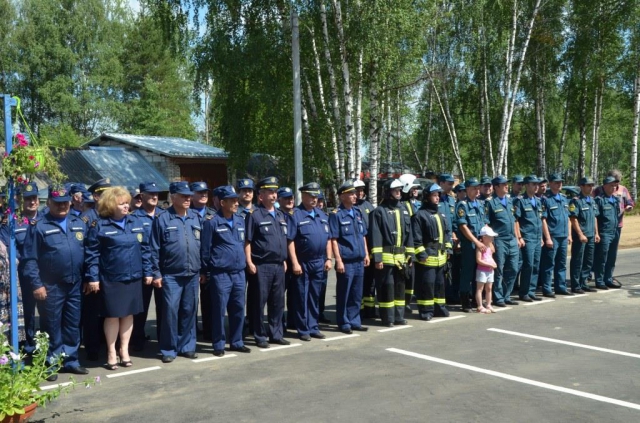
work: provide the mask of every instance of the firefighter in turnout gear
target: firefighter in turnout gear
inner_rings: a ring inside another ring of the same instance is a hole
[[[372,319],[376,317],[375,304],[375,297],[374,266],[366,266],[364,271],[363,288],[363,293],[361,317],[364,318],[370,318]],[[361,212],[363,221],[364,221],[368,232],[367,239],[367,244],[371,246],[370,229],[370,215],[375,208],[366,198],[365,187],[365,183],[360,180],[355,180],[353,184],[356,190],[357,201],[356,206]]]
[[[401,197],[402,199],[401,203],[409,214],[403,214],[411,223],[411,219],[416,213],[420,205],[416,200],[415,196],[420,184],[415,182],[416,176],[409,174],[402,174],[399,179],[403,184]],[[405,314],[412,314],[411,302],[414,295],[414,291],[415,271],[413,267],[409,267],[405,273],[406,278],[405,283]]]
[[[442,190],[439,185],[433,183],[424,187],[422,206],[412,218],[412,228],[413,244],[415,248],[415,285],[420,319],[428,321],[435,316],[449,317],[449,313],[446,307],[445,292],[445,269],[448,257],[452,253],[451,232],[450,224],[446,216],[438,211],[438,206]]]
[[[371,251],[375,268],[375,279],[382,324],[392,328],[395,324],[404,325],[408,322],[404,319],[405,297],[405,271],[412,266],[413,244],[409,220],[403,216],[409,212],[400,203],[402,184],[398,179],[391,179],[384,183],[384,200],[371,214],[370,218],[372,246]]]

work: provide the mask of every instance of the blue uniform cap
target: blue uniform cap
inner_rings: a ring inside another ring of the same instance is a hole
[[[612,176],[608,176],[603,179],[603,185],[604,185],[615,182],[617,183],[620,182],[616,177]]]
[[[38,196],[38,188],[35,182],[29,182],[29,183],[25,185],[20,188],[20,194],[21,194],[23,198],[35,196]]]
[[[561,174],[557,173],[551,173],[548,178],[549,182],[564,182],[564,179],[563,179]]]
[[[299,188],[299,191],[315,196],[318,196],[321,188],[319,184],[315,182],[311,182],[306,184]]]
[[[356,188],[353,181],[351,180],[347,180],[339,187],[337,191],[338,195],[340,195],[344,193],[355,191]]]
[[[207,183],[203,181],[198,181],[200,182],[194,182],[190,184],[190,187],[191,191],[196,192],[208,191],[209,187],[208,189]]]
[[[547,183],[550,181],[546,178],[544,177],[540,177],[542,178],[539,178],[539,183]]]
[[[94,199],[92,194],[87,191],[85,192],[83,192],[82,196],[84,204],[85,203],[95,203],[95,199]],[[138,194],[139,196],[139,193]]]
[[[480,180],[480,185],[491,185],[492,183],[492,179],[488,176],[484,175],[486,176],[482,176]]]
[[[500,175],[492,179],[491,183],[494,185],[504,184],[508,183],[508,179],[504,176],[502,175]]]
[[[455,182],[455,181],[452,175],[447,173],[443,173],[439,175],[438,180],[440,182]]]
[[[581,178],[579,182],[579,184],[580,186],[585,185],[595,185],[595,182],[592,177],[586,176],[582,178]]]
[[[254,189],[254,183],[252,179],[248,179],[247,178],[243,179],[239,179],[237,182],[237,189]]]
[[[238,196],[233,186],[221,186],[216,188],[216,196],[221,200],[234,198],[238,198]]]
[[[538,184],[540,181],[537,177],[537,176],[532,174],[525,177],[523,181],[524,184],[533,183],[534,183]]]
[[[279,182],[278,178],[271,176],[272,177],[268,177],[264,178],[258,182],[257,187],[259,189],[263,189],[278,190],[279,186]]]
[[[137,197],[141,195],[140,190],[136,188],[137,189],[130,190],[130,194],[132,198],[133,198]]]
[[[69,192],[72,196],[76,194],[77,193],[82,193],[86,191],[88,191],[87,190],[83,184],[77,183],[73,183],[69,188]]]
[[[319,191],[318,198],[318,200],[324,200],[325,198],[323,191]]]
[[[88,192],[94,193],[99,192],[107,188],[111,187],[110,179],[108,178],[103,178],[96,182],[88,188]]]
[[[578,188],[574,186],[564,186],[563,189],[566,192],[571,195],[575,196],[579,195],[580,191],[579,188]]]
[[[193,193],[190,189],[188,182],[184,181],[180,181],[178,182],[172,182],[170,185],[170,194],[192,195]]]
[[[465,188],[474,187],[478,187],[480,184],[477,178],[473,177],[469,178],[464,182],[464,184]]]
[[[139,188],[140,192],[143,193],[147,192],[148,193],[158,193],[162,191],[160,189],[155,182],[142,182],[144,183],[140,183]]]
[[[48,198],[56,202],[68,202],[72,200],[69,193],[63,186],[55,185],[57,186],[51,185],[48,189]]]
[[[288,187],[282,187],[277,190],[277,197],[280,198],[286,198],[293,197],[293,191]]]
[[[465,185],[464,183],[460,183],[454,187],[453,190],[456,193],[460,192],[465,190]]]
[[[524,182],[524,178],[523,176],[518,174],[519,175],[514,175],[512,179],[512,183],[518,183],[522,184]]]

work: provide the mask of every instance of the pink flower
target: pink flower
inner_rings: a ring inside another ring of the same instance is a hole
[[[5,213],[8,215],[12,213],[12,210],[9,208],[7,208]]]
[[[25,137],[22,133],[18,133],[17,135],[16,133],[16,138],[20,141],[25,141],[26,143],[26,139]]]
[[[34,169],[36,169],[40,166],[40,162],[38,161],[36,161],[34,165]]]
[[[3,157],[5,158],[9,156],[9,153],[8,152],[4,152]]]
[[[3,356],[0,356],[0,365],[4,365],[8,363],[9,360],[8,359],[5,355],[1,355]]]
[[[17,182],[20,183],[24,180],[23,179],[22,176],[18,176],[17,178]]]
[[[25,225],[27,225],[29,222],[28,218],[24,217],[23,216],[22,223]]]
[[[34,160],[35,158],[35,156],[31,155],[29,156],[29,160]]]
[[[52,194],[53,197],[58,197],[59,195],[58,191],[53,191]]]

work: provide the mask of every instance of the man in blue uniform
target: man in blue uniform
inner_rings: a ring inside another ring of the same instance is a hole
[[[516,218],[516,235],[522,251],[522,258],[523,260],[520,279],[519,296],[520,300],[525,302],[540,301],[542,298],[535,296],[538,279],[538,274],[540,266],[540,258],[542,242],[542,218],[546,216],[543,203],[536,197],[539,181],[536,175],[530,175],[524,178],[525,192],[521,197],[514,200],[514,214]]]
[[[604,178],[600,195],[594,198],[598,213],[597,217],[598,233],[600,237],[600,242],[596,244],[594,256],[594,269],[596,288],[606,290],[620,287],[612,285],[612,275],[615,264],[617,253],[617,246],[614,242],[618,231],[619,216],[621,208],[619,202],[621,198],[615,195],[619,182],[614,176],[608,176]]]
[[[215,215],[216,211],[212,208],[208,207],[209,197],[209,188],[206,182],[201,181],[199,182],[194,182],[189,185],[190,189],[193,193],[191,200],[190,207],[193,210],[203,219],[208,215],[211,216]]]
[[[152,295],[153,293],[156,310],[156,336],[159,341],[163,318],[162,314],[163,294],[159,287],[157,287],[152,284],[143,284],[143,304],[144,308],[143,312],[134,316],[134,321],[133,332],[131,336],[131,349],[134,351],[140,351],[143,349],[147,339],[145,328]],[[155,182],[144,182],[139,184],[139,188],[142,200],[142,206],[131,214],[137,217],[142,221],[147,239],[150,239],[152,225],[157,216],[165,212],[164,210],[158,207],[158,196],[161,191]]]
[[[456,206],[456,216],[461,248],[461,255],[460,294],[462,311],[467,312],[471,311],[472,307],[471,300],[471,289],[475,281],[476,265],[476,247],[483,251],[487,247],[478,239],[481,228],[485,225],[484,210],[477,198],[479,191],[479,182],[477,178],[472,177],[463,182],[468,199],[459,201]]]
[[[84,211],[83,202],[83,194],[86,190],[83,184],[74,184],[70,186],[69,192],[72,200],[71,205],[70,213],[77,217],[80,217]]]
[[[566,281],[566,266],[568,245],[572,243],[568,211],[569,203],[565,195],[561,193],[563,181],[561,174],[554,173],[548,177],[550,190],[541,196],[546,213],[543,217],[543,234],[545,242],[541,254],[541,267],[540,278],[544,296],[553,298],[557,295],[574,295],[567,290]],[[552,278],[555,292],[552,292]]]
[[[316,207],[320,187],[319,183],[311,182],[300,187],[301,195],[301,204],[295,208],[288,227],[288,251],[292,269],[293,277],[290,295],[294,304],[294,313],[289,312],[287,318],[291,319],[301,340],[309,341],[313,338],[324,339],[325,335],[320,332],[318,323],[319,313],[319,298],[322,290],[322,286],[326,281],[326,274],[332,267],[329,239],[329,220],[327,215]]]
[[[365,271],[365,267],[369,266],[369,256],[367,246],[367,227],[360,210],[357,206],[356,188],[352,181],[348,180],[338,188],[341,204],[329,215],[329,222],[332,250],[336,264],[336,275],[337,279],[336,294],[337,298],[336,307],[337,325],[343,333],[351,334],[353,330],[360,331],[367,331],[368,327],[362,326],[360,313],[363,290],[362,285]]]
[[[594,200],[591,196],[595,183],[593,179],[589,177],[583,177],[579,182],[581,192],[578,196],[572,199],[569,205],[569,215],[571,223],[572,232],[571,236],[573,241],[571,249],[570,271],[572,293],[578,294],[582,294],[586,292],[597,292],[596,290],[588,287],[587,281],[593,265],[593,261],[595,244],[600,242],[600,238],[596,219],[598,215],[598,210]]]
[[[295,306],[294,295],[290,295],[294,277],[290,256],[287,259],[287,268],[285,274],[285,287],[286,309],[286,322],[283,321],[287,329],[296,330],[293,316],[295,315]],[[291,219],[293,215],[295,202],[292,189],[288,187],[280,187],[277,191],[277,198],[279,209],[285,216],[288,225],[292,224]]]
[[[249,353],[250,349],[244,345],[242,334],[243,334],[245,295],[245,266],[246,262],[244,249],[245,239],[245,219],[237,213],[238,197],[232,186],[217,187],[215,194],[220,200],[220,209],[212,219],[204,221],[202,234],[200,255],[201,261],[201,273],[209,275],[209,292],[211,296],[212,312],[212,325],[213,355],[220,357],[224,355],[226,342],[225,329],[225,310],[228,314],[229,326],[229,343],[231,351]]]
[[[515,175],[512,179],[512,188],[510,194],[509,194],[512,199],[514,199],[522,195],[522,192],[524,180],[524,176],[522,175]]]
[[[24,243],[28,229],[32,223],[41,218],[38,212],[39,201],[38,196],[38,186],[33,182],[29,182],[28,184],[20,187],[18,193],[22,203],[21,214],[22,218],[14,221],[15,227],[15,241],[18,263],[18,276],[22,294],[22,299],[24,318],[25,335],[26,339],[23,347],[24,351],[29,354],[33,353],[36,345],[34,340],[36,328],[36,318],[35,313],[36,307],[36,303],[31,286],[28,285],[26,279],[23,274],[24,268],[24,264],[22,260]],[[4,216],[0,230],[0,236],[2,241],[8,249],[11,235],[11,225]]]
[[[367,266],[364,268],[363,289],[363,298],[362,296],[363,307],[361,311],[361,318],[370,318],[372,319],[376,317],[375,302],[375,286],[374,273],[375,271],[373,266]],[[367,230],[367,243],[370,244],[370,231],[369,233],[370,223],[369,218],[375,207],[367,199],[365,191],[365,183],[361,180],[355,180],[353,184],[356,190],[356,195],[357,201],[356,206],[360,211]]]
[[[253,329],[254,337],[259,348],[269,348],[269,342],[287,346],[290,342],[284,339],[282,323],[284,308],[284,276],[286,269],[287,247],[287,222],[284,214],[275,208],[276,192],[279,186],[277,177],[268,177],[263,179],[258,184],[260,205],[247,218],[246,222],[245,253],[249,278],[249,288],[252,292],[252,304],[249,305],[251,318],[250,322]],[[263,326],[264,304],[268,305],[269,331]]]
[[[64,188],[57,186],[50,186],[48,200],[49,212],[40,219],[31,223],[25,239],[22,258],[23,274],[27,284],[32,289],[34,298],[38,301],[41,327],[49,336],[49,348],[46,359],[51,363],[64,353],[63,365],[65,371],[76,374],[88,374],[88,370],[80,365],[78,358],[78,350],[80,343],[81,293],[84,264],[84,240],[87,232],[85,223],[79,218],[69,214],[71,197]],[[56,380],[58,376],[54,374],[47,380]]]
[[[325,299],[326,295],[327,283],[328,272],[325,272],[325,278],[321,289],[318,308],[319,308],[319,312],[318,323],[329,324],[332,322],[324,316],[325,306]],[[325,196],[322,190],[320,190],[317,199],[317,205],[316,207],[326,213],[326,205]]]
[[[153,287],[161,288],[162,298],[162,321],[159,342],[159,347],[163,363],[170,363],[179,355],[189,358],[197,358],[196,350],[196,326],[198,291],[201,265],[200,256],[200,241],[202,229],[202,219],[196,210],[190,208],[190,198],[193,194],[188,183],[183,181],[170,183],[170,193],[172,205],[169,209],[155,218],[152,225],[150,241],[151,255],[154,271]]]
[[[490,200],[493,192],[492,178],[488,176],[484,176],[480,178],[479,194],[477,199],[481,204],[484,208],[485,201]]]
[[[237,181],[236,187],[236,191],[238,195],[238,203],[237,214],[242,217],[245,218],[255,207],[253,203],[254,191],[254,183],[252,179],[244,178]]]
[[[515,230],[514,208],[512,199],[508,197],[508,180],[501,174],[492,180],[493,188],[493,197],[485,202],[485,215],[486,222],[498,235],[495,239],[495,251],[494,256],[497,266],[495,270],[493,289],[494,305],[501,307],[508,305],[518,305],[516,301],[511,301],[511,295],[517,273],[517,268],[519,260],[519,247]]]

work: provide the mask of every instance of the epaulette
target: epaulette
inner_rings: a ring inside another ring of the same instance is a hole
[[[294,212],[293,208],[292,210],[288,211],[287,214],[290,214],[288,215],[293,216]]]
[[[215,215],[205,215],[205,219],[207,220],[211,220],[214,216]]]
[[[83,220],[85,224],[88,224],[89,222],[89,218],[87,216],[83,216],[82,218],[81,216],[81,220]]]
[[[332,210],[332,213],[337,214],[338,210],[338,208],[336,208]]]
[[[91,227],[96,227],[97,225],[97,220],[95,220],[91,223]]]
[[[255,209],[253,208],[249,210],[248,213],[251,214],[253,213]]]

